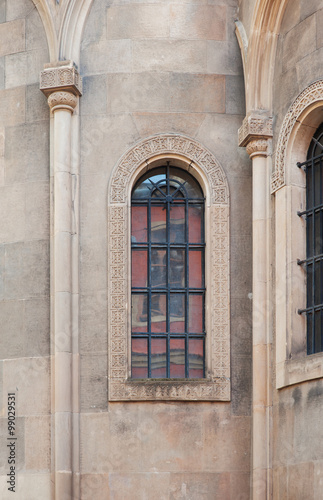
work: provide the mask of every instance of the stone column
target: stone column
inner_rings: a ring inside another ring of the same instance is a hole
[[[75,466],[77,462],[75,450],[78,445],[78,421],[72,413],[78,413],[78,405],[74,403],[78,398],[78,306],[74,299],[75,287],[73,281],[78,278],[74,268],[79,265],[75,260],[75,237],[77,233],[74,222],[77,209],[74,205],[75,195],[71,155],[72,133],[72,115],[77,105],[78,97],[81,93],[81,80],[73,64],[64,62],[54,67],[46,68],[41,74],[41,89],[47,97],[52,119],[51,140],[51,187],[52,191],[51,202],[51,307],[52,411],[52,469],[55,500],[74,500],[79,498],[74,477],[79,472]]]
[[[239,133],[240,146],[245,146],[252,161],[253,185],[252,203],[253,245],[253,312],[252,316],[253,340],[253,378],[252,401],[252,500],[269,500],[272,494],[271,481],[271,424],[272,402],[271,377],[271,352],[272,342],[271,335],[270,284],[271,276],[270,267],[270,170],[267,159],[269,143],[272,132],[272,119],[254,114],[246,117]]]

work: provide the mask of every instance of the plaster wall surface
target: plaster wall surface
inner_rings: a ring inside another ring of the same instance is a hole
[[[80,103],[81,125],[81,204],[80,266],[81,426],[81,499],[142,499],[155,497],[157,490],[159,499],[249,499],[251,375],[251,303],[248,295],[251,291],[251,181],[250,163],[245,151],[237,147],[237,132],[244,115],[244,93],[241,60],[234,32],[234,21],[238,8],[234,1],[199,2],[191,0],[183,2],[162,1],[146,2],[97,0],[93,3],[83,35],[80,72],[83,76],[84,90]],[[129,403],[108,403],[107,384],[108,335],[107,328],[107,247],[109,240],[109,228],[107,224],[107,189],[112,170],[123,154],[137,142],[150,136],[162,133],[183,134],[199,141],[210,150],[221,164],[228,178],[230,194],[231,240],[231,338],[232,398],[230,403],[137,402]]]
[[[26,499],[31,491],[33,500],[50,498],[51,441],[50,432],[51,423],[50,415],[49,272],[49,201],[50,197],[49,146],[49,113],[46,100],[39,90],[39,73],[48,59],[46,36],[37,10],[31,0],[6,1],[0,0],[0,211],[1,215],[0,236],[0,375],[1,382],[0,417],[1,436],[0,497],[4,500],[8,498]],[[19,478],[15,494],[8,490],[7,475],[9,471],[7,442],[8,430],[7,410],[8,402],[8,392],[16,393],[16,473]]]

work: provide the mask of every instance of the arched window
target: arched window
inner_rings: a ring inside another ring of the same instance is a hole
[[[132,192],[131,227],[132,283],[131,374],[133,378],[205,378],[205,326],[204,315],[205,291],[204,264],[205,260],[204,215],[204,195],[197,181],[187,172],[168,163],[151,170],[138,180]]]
[[[306,218],[306,258],[297,262],[304,267],[306,271],[307,293],[307,299],[306,308],[299,310],[299,314],[306,314],[307,322],[307,353],[310,354],[323,351],[323,330],[322,326],[323,322],[323,124],[321,124],[312,139],[308,152],[306,161],[297,165],[305,170],[306,176],[306,209],[297,215]]]
[[[196,401],[230,401],[230,353],[229,192],[225,173],[213,154],[195,140],[179,135],[165,134],[147,138],[136,144],[121,157],[111,176],[108,193],[108,308],[109,366],[108,391],[110,401],[168,400]]]

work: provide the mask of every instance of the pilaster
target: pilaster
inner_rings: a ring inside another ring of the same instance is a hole
[[[51,207],[51,323],[52,395],[52,427],[53,431],[52,448],[52,471],[54,488],[53,497],[56,500],[66,499],[75,500],[79,498],[79,490],[77,484],[78,471],[79,439],[75,438],[79,432],[79,389],[78,316],[78,293],[76,281],[78,276],[78,235],[73,221],[78,217],[78,207],[74,200],[79,198],[75,193],[78,189],[78,183],[72,178],[79,178],[73,168],[71,155],[73,131],[72,117],[82,91],[82,81],[73,63],[64,61],[52,67],[46,67],[41,74],[40,88],[47,98],[51,110],[52,142],[51,146],[52,162],[51,184],[52,188]]]

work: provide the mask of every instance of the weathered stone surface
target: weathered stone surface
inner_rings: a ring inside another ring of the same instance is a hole
[[[297,61],[315,50],[316,46],[316,20],[315,16],[310,16],[291,30],[285,35],[283,47],[283,70],[284,72],[294,67]],[[295,52],[295,45],[297,49]]]
[[[12,300],[8,301],[0,301],[1,332],[0,341],[0,351],[3,358],[11,358],[22,357],[24,354],[24,338],[22,334],[24,321],[24,302],[20,300],[18,301]]]
[[[50,389],[49,358],[25,358],[3,361],[3,381],[4,393],[16,391],[17,397],[17,404],[20,406],[19,415],[23,416],[34,415],[44,415],[49,413],[50,409]]]
[[[131,44],[129,40],[100,40],[97,44],[92,44],[90,50],[87,50],[82,60],[82,72],[89,75],[106,73],[122,73],[131,71],[132,54],[131,53]]]
[[[245,104],[244,85],[243,76],[226,76],[226,91],[225,89],[226,97],[226,113],[231,114],[245,115]]]
[[[40,122],[28,124],[17,127],[11,127],[6,130],[5,155],[6,164],[5,165],[5,175],[6,183],[20,183],[25,180],[32,181],[41,181],[48,180],[49,176],[49,159],[48,154],[49,126],[48,122]]]
[[[28,14],[26,18],[26,50],[43,49],[47,48],[47,42],[45,30],[39,14],[37,9],[32,9]],[[49,60],[49,53],[47,56],[47,63]]]
[[[26,122],[43,121],[49,121],[49,109],[46,98],[39,90],[39,83],[35,83],[37,84],[28,85],[26,89]]]
[[[6,21],[10,21],[15,19],[20,20],[25,17],[27,17],[30,12],[34,9],[34,5],[29,1],[31,0],[15,0],[15,2],[5,2],[7,3],[6,8]]]
[[[170,9],[170,18],[171,22],[170,27],[170,36],[176,38],[187,38],[187,33],[190,32],[190,38],[206,39],[211,40],[226,40],[226,8],[224,5],[218,6],[214,5],[202,6],[191,5],[172,5]]]
[[[25,47],[25,19],[17,19],[17,20],[0,24],[0,37],[1,41],[0,52],[0,56],[17,53],[24,51]]]
[[[51,465],[51,420],[50,416],[29,416],[24,419],[25,423],[25,461],[26,469],[30,471],[41,472],[49,472]]]
[[[27,85],[39,82],[39,73],[40,71],[48,60],[48,54],[47,50],[41,49],[35,49],[35,50],[24,52],[20,52],[16,54],[6,56],[5,61],[5,84],[6,88],[18,87],[27,84]]]
[[[111,6],[107,12],[107,37],[111,39],[117,38],[118,39],[144,38],[167,37],[169,34],[169,7],[161,3],[158,5],[146,4],[131,4],[126,6],[118,5]]]
[[[17,125],[25,122],[25,90],[23,86],[18,88],[12,89],[0,90],[0,124],[8,127]]]
[[[309,0],[305,3],[301,1],[300,18],[301,21],[307,18],[313,14],[319,11],[323,8],[323,1],[321,0]]]
[[[225,76],[209,75],[204,76],[200,75],[178,74],[173,73],[170,77],[169,83],[171,91],[170,104],[171,111],[194,112],[225,113]]]
[[[212,498],[215,500],[230,500],[230,474],[228,473],[180,473],[170,474],[170,500],[183,500],[188,498],[191,500],[208,500]]]
[[[81,356],[81,408],[84,410],[99,411],[107,408],[107,391],[108,387],[107,380],[107,352],[90,354]]]
[[[147,495],[147,498],[153,498],[158,490],[158,496],[160,500],[167,500],[169,497],[169,473],[153,473],[122,474],[118,473],[110,474],[110,497],[119,500],[130,497],[134,500],[140,500]]]
[[[33,241],[25,243],[21,242],[6,245],[5,276],[5,294],[7,299],[25,299],[31,297],[40,297],[49,294],[49,245],[47,241]]]
[[[26,239],[35,240],[39,240],[49,238],[49,213],[50,209],[49,196],[49,182],[34,182],[26,184],[25,195],[25,223]]]
[[[25,307],[24,316],[24,350],[25,356],[34,356],[38,357],[43,356],[48,356],[50,353],[50,322],[49,299],[44,298],[36,299],[24,300]]]
[[[107,89],[108,111],[114,113],[137,111],[162,111],[169,110],[170,105],[169,100],[169,77],[167,74],[153,73],[142,73],[138,74],[108,75],[107,80]]]
[[[206,41],[180,40],[141,40],[133,42],[133,71],[170,71],[196,73],[206,73]]]
[[[204,119],[205,115],[196,113],[138,113],[133,113],[133,119],[142,139],[152,134],[159,134],[167,130],[170,132],[182,133],[189,136],[194,137]]]
[[[0,243],[11,243],[23,240],[25,233],[25,188],[23,184],[20,185],[4,186],[0,188],[0,211],[2,215],[2,222],[0,228]]]
[[[109,481],[110,477],[109,474],[82,474],[81,479],[81,498],[84,500],[110,500]]]
[[[107,300],[107,294],[105,289],[103,289],[90,294],[82,295],[80,300],[81,316],[80,335],[81,349],[83,353],[94,352],[98,351],[103,352],[107,352],[107,314],[106,310]]]
[[[207,40],[207,73],[233,75],[242,74],[242,65],[241,58],[236,40],[234,43],[229,43],[225,41],[219,41]]]

